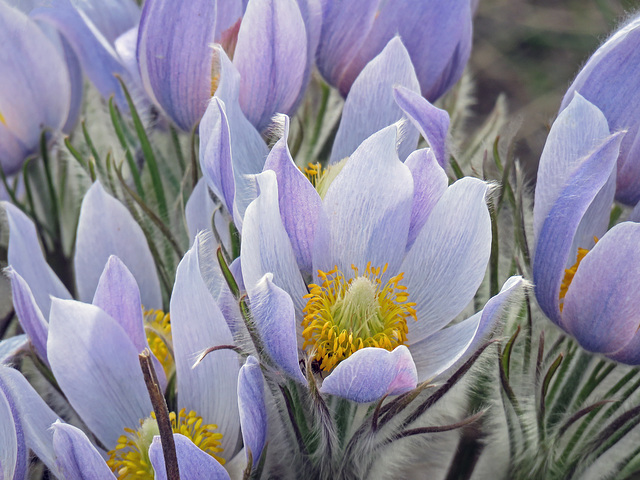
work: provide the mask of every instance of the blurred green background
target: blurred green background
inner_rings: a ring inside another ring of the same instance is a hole
[[[535,175],[537,164],[550,124],[556,116],[563,95],[573,78],[589,57],[617,26],[635,12],[640,13],[640,0],[480,0],[474,23],[474,43],[470,63],[470,67],[476,86],[476,104],[473,109],[479,122],[490,112],[500,92],[506,92],[510,114],[520,119],[522,123],[517,135],[515,154],[526,167],[531,176]]]

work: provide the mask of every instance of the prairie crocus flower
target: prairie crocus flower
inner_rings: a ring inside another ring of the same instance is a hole
[[[534,222],[535,252],[533,271],[536,297],[541,308],[552,321],[574,337],[587,350],[603,354],[615,360],[631,364],[640,364],[640,338],[638,334],[640,298],[636,292],[640,274],[640,258],[637,247],[640,237],[640,223],[622,222],[607,231],[616,185],[616,163],[625,133],[611,133],[604,114],[594,105],[576,93],[572,101],[560,114],[552,127],[541,157],[535,194]]]
[[[640,16],[636,16],[610,37],[592,56],[578,74],[565,95],[561,107],[561,111],[568,107],[576,92],[601,110],[605,116],[611,131],[628,130],[621,144],[617,167],[616,200],[627,205],[636,205],[640,199],[640,123],[637,113],[640,108],[640,90],[634,80],[640,76]]]
[[[440,97],[460,78],[470,54],[472,35],[472,12],[470,0],[459,0],[444,2],[436,0],[406,0],[393,2],[376,0],[359,1],[353,0],[322,0],[323,14],[323,23],[317,55],[317,65],[324,78],[346,96],[359,73],[373,59],[396,34],[400,35],[413,62],[420,85],[422,95],[432,102]]]
[[[242,277],[249,297],[252,314],[267,353],[289,378],[306,383],[299,365],[299,347],[315,360],[325,378],[319,392],[336,395],[358,402],[372,402],[387,394],[398,394],[414,388],[418,382],[433,378],[452,366],[490,332],[507,301],[517,293],[522,282],[518,276],[508,280],[501,293],[489,301],[482,311],[448,328],[444,328],[466,308],[482,282],[489,257],[491,240],[490,223],[485,197],[489,186],[478,179],[465,178],[448,187],[447,177],[430,150],[417,150],[403,164],[396,153],[397,125],[392,125],[367,138],[346,161],[329,169],[322,177],[313,179],[316,189],[294,164],[286,146],[286,133],[271,151],[262,174],[257,177],[259,196],[248,206],[243,223],[241,254]]]
[[[214,42],[221,42],[241,74],[240,103],[246,116],[261,131],[276,112],[290,112],[296,105],[307,81],[317,39],[319,15],[315,14],[312,1],[296,0],[268,1],[250,0],[243,13],[243,2],[198,0],[184,4],[166,0],[146,1],[143,9],[138,38],[137,55],[142,81],[149,96],[183,130],[191,130],[200,120],[221,79],[213,46]]]
[[[34,21],[21,12],[2,1],[0,5],[0,165],[7,176],[19,170],[26,158],[36,152],[43,129],[50,129],[54,132],[60,131],[64,126],[70,111],[71,91],[69,74],[63,57]]]

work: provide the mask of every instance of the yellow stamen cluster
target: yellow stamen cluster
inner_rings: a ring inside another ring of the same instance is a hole
[[[218,73],[216,74],[212,74],[211,81],[211,96],[213,96],[217,90],[219,85],[220,79],[220,74]]]
[[[5,118],[2,114],[1,112],[0,115],[0,123],[5,124],[3,125],[7,126],[7,123]]]
[[[173,373],[175,367],[172,349],[172,338],[171,331],[170,314],[166,314],[160,310],[149,310],[144,311],[145,325],[145,329],[149,346],[150,349],[162,365],[167,377]]]
[[[154,480],[154,471],[148,455],[148,450],[155,435],[160,435],[154,411],[149,418],[140,421],[141,427],[137,430],[125,428],[126,434],[119,437],[116,447],[108,453],[109,457],[107,464],[120,480]],[[223,464],[225,460],[217,455],[223,450],[220,443],[223,434],[215,432],[217,425],[213,424],[203,425],[203,420],[193,411],[187,412],[183,408],[176,417],[175,412],[170,412],[170,419],[174,433],[179,433],[191,439],[196,446]]]
[[[582,248],[578,248],[577,257],[576,263],[571,267],[569,269],[565,269],[565,274],[563,280],[561,284],[559,296],[560,302],[560,311],[563,312],[564,303],[564,299],[576,273],[580,264],[584,258],[590,250]],[[597,243],[599,238],[594,237],[594,241]]]
[[[407,342],[407,318],[416,319],[415,302],[408,302],[409,294],[401,283],[405,274],[401,273],[391,278],[383,285],[382,278],[388,266],[374,268],[369,261],[363,274],[353,264],[354,277],[348,280],[337,267],[328,272],[318,271],[322,285],[309,284],[310,293],[304,297],[308,301],[303,311],[305,315],[302,323],[304,343],[303,348],[313,347],[322,370],[330,371],[340,362],[364,347],[379,347],[390,351]]]
[[[321,163],[308,163],[307,167],[302,170],[304,174],[308,179],[311,184],[316,188],[318,184],[324,173]]]

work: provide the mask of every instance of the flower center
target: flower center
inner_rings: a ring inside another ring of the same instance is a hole
[[[166,314],[160,310],[144,310],[145,328],[148,343],[150,349],[162,365],[168,378],[174,371],[175,367],[172,348],[172,340],[170,318],[170,314]]]
[[[349,157],[345,157],[344,159],[325,168],[324,169],[320,163],[309,163],[302,171],[317,191],[320,197],[323,199],[327,192],[331,184],[346,164]]]
[[[407,288],[399,283],[403,278],[403,273],[394,276],[383,285],[380,277],[385,273],[387,266],[375,268],[369,262],[364,273],[360,275],[358,269],[352,265],[354,277],[348,280],[337,267],[328,272],[318,271],[318,275],[323,280],[321,285],[309,284],[310,293],[305,296],[307,303],[303,311],[305,316],[302,322],[304,343],[302,348],[313,347],[316,357],[321,363],[320,368],[329,372],[340,362],[364,347],[376,347],[391,350],[407,342],[407,318],[416,319],[415,302],[408,302]]]
[[[7,123],[5,118],[0,111],[0,123],[5,124],[3,125],[7,126]]]
[[[154,476],[154,471],[148,455],[148,451],[154,437],[160,434],[154,412],[149,417],[140,421],[141,427],[137,430],[125,428],[126,434],[119,437],[118,442],[114,449],[108,452],[109,457],[107,464],[120,480],[152,480]],[[196,446],[223,464],[225,460],[217,455],[223,450],[220,443],[223,434],[215,432],[217,425],[213,424],[203,425],[203,420],[193,411],[186,413],[186,409],[182,409],[177,417],[174,411],[169,414],[174,433],[179,433],[191,439]]]
[[[576,273],[580,264],[584,258],[590,250],[582,248],[578,248],[576,263],[571,267],[569,269],[565,269],[565,274],[563,280],[561,284],[559,295],[560,303],[560,311],[563,312],[564,303],[564,299]],[[598,241],[597,237],[593,237],[596,244]]]

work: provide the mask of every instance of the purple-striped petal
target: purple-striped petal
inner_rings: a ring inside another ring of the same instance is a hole
[[[77,2],[77,7],[87,17],[106,39],[109,43],[113,44],[119,36],[139,23],[140,15],[140,10],[135,1],[131,0],[104,0],[100,2]]]
[[[233,61],[241,75],[240,88],[240,102],[243,111],[252,124],[261,132],[267,126],[275,113],[289,114],[303,86],[302,82],[307,65],[307,39],[305,27],[299,8],[295,0],[250,0],[241,24]]]
[[[304,384],[306,381],[300,369],[298,356],[296,315],[291,297],[282,289],[273,283],[273,274],[267,273],[255,286],[248,291],[251,307],[251,311],[266,351],[288,376]]]
[[[420,87],[409,55],[399,37],[394,37],[386,46],[362,71],[353,84],[345,103],[339,128],[332,149],[330,162],[335,163],[352,154],[364,140],[381,129],[395,123],[403,117],[403,113],[394,99],[394,85],[400,85],[418,93]],[[398,155],[402,161],[416,148],[419,134],[413,127],[408,125],[406,130],[399,140]]]
[[[358,403],[368,403],[378,400],[386,395],[397,395],[411,390],[417,386],[417,376],[416,367],[406,346],[398,346],[391,352],[378,348],[363,348],[341,362],[324,381],[320,389],[321,393],[339,396]]]
[[[257,465],[266,442],[267,424],[267,416],[264,393],[264,379],[260,365],[254,356],[249,356],[240,370],[238,382],[238,401],[242,431],[243,442],[248,458],[250,453],[253,465]]]
[[[239,432],[239,419],[236,393],[239,367],[237,354],[232,349],[213,352],[194,368],[194,362],[198,355],[207,348],[220,345],[234,345],[234,339],[218,306],[207,289],[200,272],[199,257],[199,242],[195,242],[193,247],[188,251],[178,267],[170,306],[173,346],[175,358],[178,387],[178,407],[195,410],[205,423],[215,423],[223,435],[222,442],[225,457],[229,459],[233,455]]]
[[[440,166],[444,168],[448,165],[447,146],[446,144],[450,121],[449,114],[445,111],[434,106],[417,92],[400,85],[394,87],[393,95],[396,102],[408,117],[416,128],[418,129],[433,151]]]
[[[116,480],[115,476],[98,451],[91,443],[86,434],[76,427],[61,422],[57,422],[52,425],[53,435],[53,446],[59,471],[63,478],[71,480]]]
[[[408,321],[409,332],[407,336],[411,345],[441,329],[465,308],[473,298],[484,277],[490,253],[491,241],[490,217],[485,198],[488,185],[477,179],[465,177],[448,188],[427,219],[414,244],[407,254],[399,270],[405,273],[403,282],[411,300],[415,303],[419,322]]]
[[[183,435],[175,433],[174,439],[180,477],[181,480],[199,480],[203,479],[214,480],[230,480],[229,475],[223,466],[211,456],[203,451],[198,447],[188,438]],[[167,475],[160,437],[155,436],[149,450],[149,458],[155,471],[155,480],[167,480]]]
[[[28,450],[25,444],[23,431],[17,413],[12,409],[8,399],[4,394],[2,390],[2,385],[0,379],[0,445],[2,445],[2,449],[0,449],[0,479],[7,479],[26,480],[27,476],[27,466]]]
[[[137,350],[121,326],[98,307],[71,300],[53,299],[50,318],[48,345],[48,356],[53,374],[69,402],[89,428],[107,448],[113,448],[125,427],[138,428],[139,420],[148,417],[152,408],[141,372]]]
[[[125,263],[133,275],[139,287],[142,304],[147,308],[162,309],[162,301],[159,282],[154,261],[149,249],[144,233],[124,205],[107,193],[97,181],[88,191],[83,200],[78,223],[74,262],[77,288],[80,299],[87,302],[93,298],[101,274],[110,256],[115,255]]]
[[[212,228],[215,206],[210,196],[206,180],[203,176],[197,183],[190,196],[185,207],[185,215],[190,241],[190,245],[192,245],[197,234],[202,231],[210,232]]]
[[[137,54],[142,82],[148,94],[181,129],[188,131],[192,129],[204,114],[207,102],[213,95],[212,81],[214,62],[214,52],[212,46],[214,40],[216,17],[216,3],[209,0],[193,0],[186,4],[169,0],[149,0],[144,3],[139,29]]]

